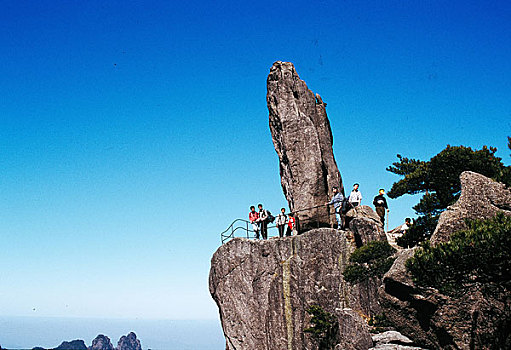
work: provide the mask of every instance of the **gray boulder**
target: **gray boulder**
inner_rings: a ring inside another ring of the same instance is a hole
[[[372,347],[368,350],[425,350],[422,348],[414,346],[413,341],[407,337],[396,331],[387,331],[382,333],[373,335],[372,339],[374,343],[374,347]]]
[[[92,344],[90,348],[89,346],[89,350],[114,350],[114,348],[110,340],[107,336],[100,334],[92,341]]]
[[[372,336],[372,339],[375,345],[393,344],[408,345],[412,344],[414,342],[407,337],[396,331],[387,331],[382,333],[376,334]]]
[[[269,123],[274,145],[279,158],[281,182],[284,193],[292,212],[298,212],[302,230],[317,227],[318,221],[321,226],[330,226],[336,221],[332,210],[324,205],[329,199],[332,186],[338,186],[344,194],[341,176],[334,158],[332,149],[333,138],[324,103],[319,95],[315,95],[299,77],[292,63],[276,61],[271,68],[267,80],[267,102],[269,113]],[[314,209],[306,209],[312,207],[319,207]]]
[[[141,344],[136,335],[134,332],[130,332],[127,336],[123,336],[119,339],[118,344],[116,348],[116,350],[142,350]]]
[[[365,205],[361,205],[349,210],[346,214],[346,219],[350,229],[354,236],[357,247],[364,245],[371,241],[383,241],[387,239],[378,215],[370,207]]]
[[[431,244],[448,241],[451,234],[457,231],[468,228],[465,222],[466,219],[486,219],[495,216],[497,212],[502,212],[507,215],[511,215],[511,191],[506,186],[480,174],[469,171],[465,171],[460,175],[461,187],[461,194],[459,200],[453,205],[447,208],[441,215],[437,226],[431,238]]]
[[[265,241],[250,240],[243,238],[235,238],[219,248],[212,257],[209,284],[210,292],[219,309],[223,331],[226,338],[226,350],[291,349],[313,349],[315,345],[310,335],[303,330],[310,327],[310,316],[306,310],[313,305],[319,305],[325,310],[336,316],[339,322],[339,343],[342,349],[367,349],[373,345],[366,323],[360,315],[380,312],[376,296],[378,282],[374,281],[370,283],[351,286],[343,280],[342,273],[355,246],[346,237],[346,232],[333,229],[322,228],[311,230],[302,235]]]

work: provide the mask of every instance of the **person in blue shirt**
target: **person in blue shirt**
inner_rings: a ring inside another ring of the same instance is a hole
[[[337,228],[341,230],[343,226],[341,213],[343,200],[344,200],[344,196],[339,191],[338,187],[333,187],[333,196],[330,202],[326,203],[326,205],[333,205],[335,210],[336,219],[338,224]]]

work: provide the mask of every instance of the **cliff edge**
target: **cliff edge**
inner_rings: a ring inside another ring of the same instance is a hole
[[[352,286],[344,281],[342,273],[355,246],[346,236],[346,232],[328,228],[312,229],[303,235],[265,241],[250,240],[243,238],[235,238],[219,248],[213,255],[209,280],[209,287],[212,296],[219,308],[222,325],[226,339],[226,349],[231,350],[249,349],[253,350],[264,349],[310,349],[315,348],[314,342],[308,333],[304,333],[304,329],[310,327],[310,316],[306,310],[313,305],[318,305],[338,318],[339,323],[338,342],[340,349],[367,349],[373,346],[367,325],[361,316],[377,311],[379,307],[375,298],[378,281]]]

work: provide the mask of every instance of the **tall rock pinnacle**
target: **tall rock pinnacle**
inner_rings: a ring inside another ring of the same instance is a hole
[[[333,142],[332,134],[324,103],[319,95],[309,90],[305,82],[300,79],[292,63],[276,61],[271,68],[267,80],[267,102],[269,113],[269,121],[273,142],[280,161],[280,171],[282,187],[292,212],[298,211],[298,215],[302,223],[302,228],[317,226],[318,221],[321,226],[327,226],[335,220],[324,205],[328,201],[331,188],[336,185],[344,194],[341,176],[335,161],[332,148]],[[307,208],[322,206],[316,209]]]

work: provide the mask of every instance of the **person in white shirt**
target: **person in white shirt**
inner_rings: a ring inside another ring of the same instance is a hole
[[[360,184],[356,183],[353,185],[353,189],[350,194],[348,200],[351,205],[353,208],[359,205],[360,205],[362,198],[361,192],[357,189],[359,189],[359,185]]]

